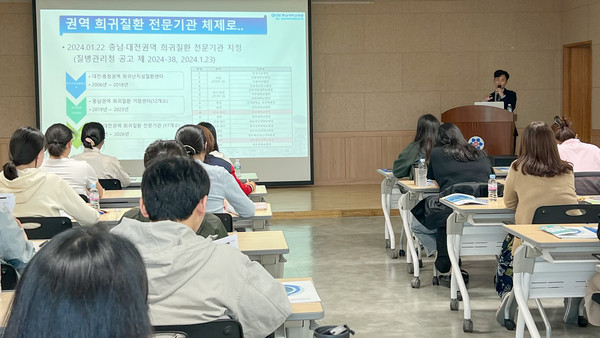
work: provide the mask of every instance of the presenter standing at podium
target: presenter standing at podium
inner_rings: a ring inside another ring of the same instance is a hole
[[[508,72],[501,70],[496,70],[494,73],[494,83],[496,86],[496,90],[489,95],[483,100],[487,101],[504,102],[504,109],[511,111],[515,111],[516,107],[517,96],[515,92],[505,88],[509,78]],[[508,108],[510,104],[511,109]]]

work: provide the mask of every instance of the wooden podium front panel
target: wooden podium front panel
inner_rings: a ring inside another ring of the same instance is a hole
[[[442,122],[447,123],[453,123],[459,127],[466,140],[474,136],[478,136],[482,138],[484,142],[484,150],[490,155],[505,155],[514,154],[514,114],[503,109],[486,106],[477,106],[473,105],[453,108],[447,111],[442,114]]]

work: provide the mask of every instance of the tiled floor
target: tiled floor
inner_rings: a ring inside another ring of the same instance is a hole
[[[318,324],[347,324],[356,331],[356,337],[514,337],[514,331],[508,331],[495,322],[495,314],[499,301],[492,284],[495,262],[493,257],[475,260],[465,259],[464,266],[470,273],[470,293],[472,301],[474,332],[468,335],[462,331],[463,304],[458,312],[449,311],[449,288],[431,285],[432,261],[427,259],[422,274],[422,285],[420,289],[411,289],[410,284],[411,275],[406,274],[404,259],[392,259],[385,254],[382,217],[332,217],[328,218],[273,219],[271,228],[284,231],[290,247],[290,254],[286,255],[285,277],[312,276],[325,308],[325,318]],[[575,325],[566,325],[561,322],[562,308],[562,299],[543,300],[551,320],[554,337],[600,337],[600,327],[579,328]],[[393,222],[398,234],[400,227],[400,217],[393,217]],[[537,311],[532,311],[541,330],[543,326]],[[378,190],[374,192],[378,197]]]

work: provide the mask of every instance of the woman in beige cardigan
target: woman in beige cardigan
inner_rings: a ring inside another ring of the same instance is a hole
[[[520,155],[511,165],[506,180],[504,192],[504,202],[507,207],[516,210],[515,219],[517,224],[532,224],[534,212],[539,206],[570,204],[577,204],[577,197],[575,192],[573,168],[569,162],[561,160],[552,129],[545,122],[532,122],[526,128],[522,137]],[[512,290],[512,249],[520,245],[520,239],[514,239],[512,235],[507,235],[502,247],[496,277],[496,290],[503,301],[496,315],[497,320],[501,325],[505,325],[504,316],[504,309],[507,304],[509,294]],[[578,302],[573,302],[573,311],[566,311],[564,320],[568,323],[577,322],[577,312]],[[516,309],[516,301],[512,300],[511,317]],[[567,310],[571,310],[571,299],[565,304]]]

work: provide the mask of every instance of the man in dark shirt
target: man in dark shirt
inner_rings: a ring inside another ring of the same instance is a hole
[[[510,104],[512,112],[516,109],[516,105],[517,97],[515,92],[505,88],[507,81],[508,83],[509,75],[507,71],[501,70],[496,70],[494,73],[494,83],[497,87],[496,90],[489,95],[483,100],[488,101],[500,101],[504,102],[504,109],[510,110],[507,108]]]

